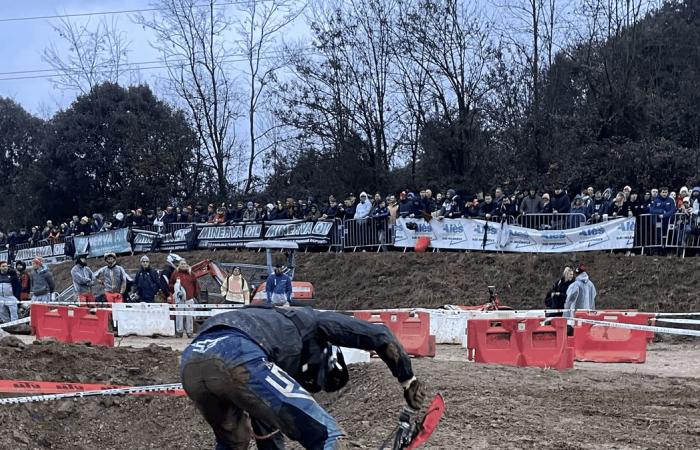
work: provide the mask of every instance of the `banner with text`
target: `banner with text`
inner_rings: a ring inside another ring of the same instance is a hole
[[[9,251],[0,251],[0,262],[9,262]]]
[[[394,247],[415,247],[417,237],[426,236],[430,238],[432,248],[444,249],[542,253],[555,253],[623,249],[631,249],[634,244],[635,218],[623,218],[567,230],[536,230],[513,225],[503,224],[472,219],[456,219],[432,220],[428,223],[423,220],[399,219],[396,224]]]
[[[224,226],[216,225],[203,225],[199,227],[197,235],[198,247],[202,249],[213,248],[229,248],[242,247],[245,243],[260,240],[263,233],[263,223],[239,223]]]
[[[122,253],[132,253],[131,245],[128,240],[128,234],[130,230],[127,228],[103,232],[87,236],[74,236],[75,255],[86,254],[90,257],[100,257],[109,252],[117,254]]]
[[[133,248],[135,252],[166,251],[184,250],[193,248],[192,241],[196,232],[193,226],[188,226],[174,231],[170,233],[163,234],[152,231],[137,229],[131,230],[134,234]]]
[[[320,221],[278,221],[266,222],[265,239],[277,239],[293,241],[300,245],[329,245],[330,241],[330,234],[334,224],[333,221]]]

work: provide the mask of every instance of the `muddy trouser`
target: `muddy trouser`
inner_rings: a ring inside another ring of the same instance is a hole
[[[175,323],[176,333],[183,333],[183,327],[188,336],[193,334],[193,316],[184,316],[178,315],[175,319]],[[190,299],[184,302],[189,305],[195,303],[195,299]],[[178,311],[187,311],[187,309],[178,309]],[[184,327],[182,326],[184,321]]]
[[[320,450],[345,449],[344,434],[335,421],[294,379],[273,363],[269,362],[266,355],[260,347],[244,334],[230,328],[218,327],[199,335],[184,352],[181,361],[181,377],[184,389],[212,428],[216,437],[216,450],[232,450],[247,449],[253,432],[256,436],[258,450],[284,449],[283,434],[300,443],[307,449]],[[271,436],[277,430],[282,431]]]
[[[13,296],[0,296],[0,323],[4,323],[17,320],[18,318],[18,305],[17,299]]]

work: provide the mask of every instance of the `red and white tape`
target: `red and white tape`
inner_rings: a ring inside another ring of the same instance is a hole
[[[180,383],[167,384],[146,386],[101,389],[53,394],[36,395],[20,397],[0,398],[0,405],[21,404],[50,401],[64,399],[103,396],[130,395],[140,395],[158,393],[165,393],[170,395],[179,396],[185,395]]]

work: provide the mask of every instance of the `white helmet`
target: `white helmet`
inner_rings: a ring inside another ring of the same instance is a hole
[[[167,263],[172,266],[175,267],[179,262],[182,258],[177,255],[178,254],[170,253],[166,258]]]

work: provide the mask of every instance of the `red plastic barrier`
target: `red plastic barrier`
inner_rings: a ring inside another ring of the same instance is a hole
[[[549,368],[564,370],[573,368],[574,358],[574,352],[567,335],[566,319],[560,318],[553,318],[544,323],[542,319],[536,318],[529,319],[473,319],[468,321],[467,333],[468,359],[476,362],[494,364]]]
[[[478,319],[468,320],[467,333],[468,359],[480,363],[512,365],[519,365],[521,357],[520,351],[517,340],[515,336],[515,329],[517,325],[517,321],[510,319],[500,320]]]
[[[644,363],[646,359],[647,344],[653,337],[653,332],[631,330],[577,322],[574,327],[575,357],[577,361],[626,363]],[[575,317],[584,319],[643,325],[649,325],[650,321],[655,315],[648,313],[629,312],[619,311],[600,311],[584,312],[578,311]]]
[[[73,309],[66,306],[53,306],[36,304],[31,306],[31,317],[30,321],[32,332],[37,339],[54,338],[61,342],[67,343],[71,343],[72,317],[74,313],[69,310]]]
[[[430,335],[430,317],[429,313],[423,312],[411,313],[413,312],[394,312],[390,311],[384,312],[358,311],[353,314],[358,319],[387,326],[401,344],[409,355],[416,356],[426,356],[435,357],[436,351],[435,336]]]
[[[88,342],[94,345],[114,346],[114,335],[108,332],[109,322],[111,311],[102,309],[97,311],[93,314],[89,313],[89,308],[83,307],[55,306],[35,304],[31,306],[31,329],[37,339],[54,338],[61,342],[70,343]]]
[[[77,343],[89,343],[93,345],[98,345],[112,347],[114,346],[114,334],[109,332],[109,322],[111,314],[111,310],[101,309],[96,310],[94,314],[89,313],[89,309],[85,308],[75,308],[75,316],[73,320],[72,338],[72,342]]]
[[[113,293],[105,292],[105,298],[108,303],[123,303],[123,298],[122,294],[118,293]]]

